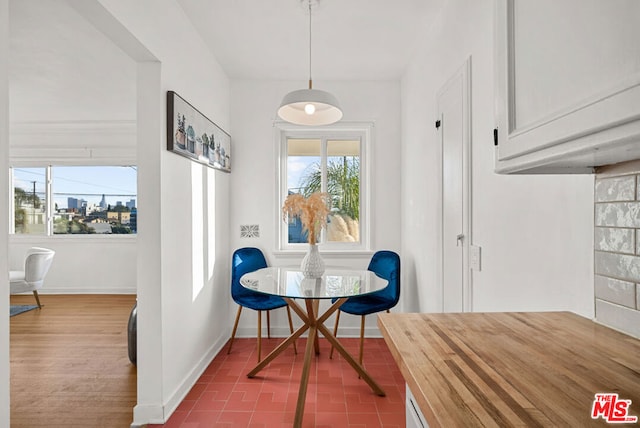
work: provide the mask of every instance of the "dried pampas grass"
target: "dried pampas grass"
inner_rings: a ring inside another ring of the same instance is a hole
[[[327,228],[327,240],[333,242],[359,242],[359,229],[358,222],[352,219],[351,217],[344,214],[334,214],[330,216],[330,222]]]
[[[299,194],[292,194],[287,196],[282,209],[283,213],[283,220],[286,221],[290,217],[299,216],[304,230],[308,231],[308,243],[315,246],[320,230],[327,225],[327,217],[330,211],[331,203],[331,199],[329,194],[325,192],[314,192],[307,198]]]

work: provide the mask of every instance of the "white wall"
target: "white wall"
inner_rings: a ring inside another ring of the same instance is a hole
[[[0,171],[8,171],[9,165],[9,110],[8,89],[9,21],[8,0],[0,0]],[[10,383],[9,356],[9,316],[0,316],[0,349],[4,350],[0,354],[0,426],[10,426],[9,387]],[[8,241],[4,238],[8,235],[9,216],[7,209],[0,209],[0,237],[4,237],[0,241],[0,314],[8,314],[9,307]],[[9,191],[0,191],[0,208],[9,206]],[[0,178],[0,189],[9,189],[8,174],[1,173]]]
[[[402,80],[402,250],[404,266],[404,301],[408,310],[435,312],[442,311],[442,297],[439,278],[438,223],[439,162],[440,150],[435,128],[437,91],[463,64],[467,57],[471,55],[472,143],[472,243],[482,247],[482,271],[472,273],[473,311],[513,311],[570,310],[589,317],[593,316],[593,266],[592,262],[593,176],[502,176],[494,174],[494,151],[492,132],[495,125],[493,110],[493,1],[450,0],[432,27],[426,27],[415,56]]]
[[[226,226],[229,221],[229,190],[231,175],[213,170],[166,151],[166,90],[174,90],[208,117],[233,135],[229,125],[229,81],[219,64],[211,55],[174,0],[148,0],[133,2],[122,0],[102,0],[98,2],[117,20],[115,25],[106,19],[97,19],[115,38],[126,45],[138,42],[157,59],[157,63],[138,60],[138,121],[152,126],[151,132],[137,137],[150,141],[138,152],[139,168],[140,221],[138,249],[138,332],[139,336],[138,403],[134,411],[134,424],[165,421],[213,357],[229,338],[229,239]],[[156,211],[149,213],[143,227],[143,193],[146,206]],[[145,150],[151,161],[142,160]],[[86,12],[92,15],[101,11],[90,9]],[[77,7],[84,8],[79,0]]]
[[[304,253],[285,256],[275,254],[277,243],[277,225],[281,218],[281,207],[276,204],[278,155],[274,134],[274,123],[277,109],[285,94],[293,90],[305,87],[306,82],[234,80],[232,84],[231,109],[232,128],[233,179],[231,188],[230,247],[231,251],[243,246],[255,246],[262,249],[270,265],[298,265]],[[319,81],[314,83],[315,88],[329,91],[337,97],[344,112],[343,122],[356,121],[370,121],[374,123],[371,173],[372,233],[371,250],[386,249],[399,251],[400,247],[400,172],[400,102],[399,83],[389,81],[363,82]],[[371,254],[362,254],[355,256],[334,256],[325,254],[323,258],[328,266],[350,266],[360,268],[367,268]],[[238,335],[255,336],[256,318],[253,311],[244,311],[239,326]],[[284,311],[275,311],[272,320],[272,333],[282,334],[289,331]],[[342,317],[340,334],[359,334],[355,317]],[[257,224],[260,228],[260,238],[240,238],[240,225]],[[367,327],[373,335],[377,332],[375,317],[369,317]]]
[[[24,270],[24,255],[31,246],[42,246],[52,249],[56,252],[51,268],[47,274],[43,288],[38,293],[43,294],[136,294],[136,268],[137,246],[135,237],[126,237],[122,240],[118,237],[100,237],[96,238],[84,237],[49,237],[16,239],[10,238],[9,266],[10,270]]]
[[[305,82],[229,81],[216,59],[212,58],[174,0],[99,0],[96,4],[104,6],[160,63],[156,93],[148,94],[148,121],[158,125],[150,137],[149,156],[158,159],[153,178],[143,171],[139,191],[157,195],[160,209],[149,223],[161,234],[138,248],[138,253],[159,251],[159,256],[147,261],[148,273],[160,272],[158,281],[144,282],[137,292],[151,303],[139,316],[139,331],[150,344],[138,349],[145,367],[139,367],[138,404],[135,423],[164,422],[208,361],[227,340],[235,308],[229,297],[229,253],[239,246],[261,246],[271,264],[291,263],[290,259],[275,258],[275,225],[280,212],[274,200],[276,162],[272,128],[275,111],[285,93],[304,87]],[[493,128],[492,1],[450,0],[435,26],[426,29],[417,53],[399,87],[398,82],[316,82],[316,88],[332,91],[342,103],[347,121],[375,120],[373,204],[373,248],[401,249],[403,264],[403,289],[400,310],[440,311],[437,234],[439,149],[433,126],[436,92],[470,54],[472,58],[473,184],[473,241],[483,247],[483,270],[473,274],[474,310],[530,310],[569,309],[591,317],[593,311],[592,238],[593,177],[528,177],[500,176],[493,174]],[[195,164],[165,150],[164,91],[174,90],[232,135],[233,174],[228,175]],[[0,425],[9,399],[2,394],[8,384],[8,356],[2,354],[0,362]],[[239,239],[239,224],[260,224],[260,239]],[[328,259],[328,263],[366,267],[366,256],[346,259]],[[154,72],[152,63],[138,63],[139,77]],[[8,321],[0,323],[0,341],[7,342]],[[0,24],[7,21],[3,15],[7,1],[0,0]],[[0,249],[0,273],[6,277],[5,259]],[[248,316],[242,326],[248,333],[255,324]],[[285,318],[274,318],[274,323],[285,326]],[[0,301],[0,310],[8,310],[6,299]],[[7,224],[6,213],[0,213],[0,223]],[[0,54],[6,43],[0,34]],[[6,115],[0,107],[0,124]],[[0,61],[0,79],[4,63]]]
[[[12,1],[10,7],[10,128],[9,152],[11,165],[15,167],[58,165],[136,165],[136,62],[111,40],[84,18],[66,2],[51,0],[33,0],[28,2]],[[43,236],[18,234],[9,236],[9,267],[13,270],[23,270],[25,253],[31,245],[52,248],[56,254],[41,293],[136,293],[136,238],[132,236]]]
[[[155,405],[161,407],[163,418],[169,416],[209,361],[226,341],[229,333],[228,317],[228,290],[229,276],[228,236],[222,226],[228,223],[228,189],[230,176],[199,165],[165,150],[164,119],[157,150],[161,151],[161,177],[156,177],[161,187],[161,259],[155,268],[161,270],[161,282],[155,292],[161,293],[161,336],[156,338],[161,344],[161,374],[161,402],[156,401],[157,391],[143,391],[154,398],[149,402],[146,397],[138,397],[145,407],[137,410],[135,423],[155,422],[146,418],[156,415],[151,408]],[[161,91],[174,90],[223,128],[229,131],[229,82],[221,67],[208,51],[187,20],[177,2],[168,0],[131,2],[114,0],[101,3],[161,61]],[[158,99],[166,102],[164,95]],[[164,112],[164,106],[160,106],[160,112]]]

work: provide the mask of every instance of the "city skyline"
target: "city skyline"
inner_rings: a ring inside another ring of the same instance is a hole
[[[68,208],[68,197],[86,201],[88,205],[99,205],[104,194],[107,205],[116,206],[118,201],[125,205],[133,199],[137,202],[137,172],[135,166],[126,167],[122,166],[52,166],[52,193],[54,204],[60,209]],[[35,194],[43,200],[46,193],[46,167],[22,167],[13,169],[14,181],[14,186],[21,188],[27,193],[33,193],[35,184]]]

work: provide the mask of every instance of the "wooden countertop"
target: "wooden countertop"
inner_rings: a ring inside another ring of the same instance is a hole
[[[378,315],[378,325],[414,397],[430,427],[516,426],[539,427],[559,426],[566,427],[608,426],[602,418],[595,420],[590,417],[595,393],[619,393],[619,399],[632,400],[628,414],[640,417],[640,341],[567,311],[540,313],[384,314]]]

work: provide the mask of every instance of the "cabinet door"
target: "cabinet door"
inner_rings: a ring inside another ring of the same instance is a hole
[[[621,155],[616,148],[631,146],[630,140],[640,137],[640,0],[496,0],[496,114],[498,125],[497,172],[510,172],[529,167],[562,164],[563,157],[568,161],[563,164],[586,169],[603,162],[613,163],[619,156],[634,157],[640,153]]]
[[[429,428],[429,426],[425,419],[416,402],[407,384],[406,387],[406,428]]]

